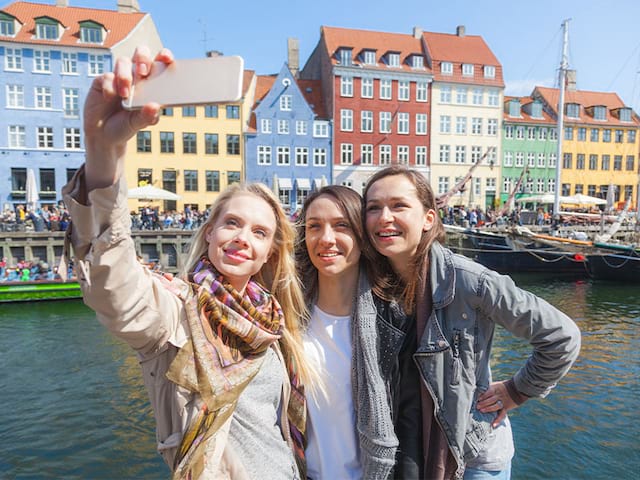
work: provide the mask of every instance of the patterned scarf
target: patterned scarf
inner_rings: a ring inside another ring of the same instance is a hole
[[[174,478],[198,478],[204,467],[207,444],[232,415],[239,395],[259,371],[268,348],[282,337],[284,318],[280,305],[273,296],[254,281],[248,282],[243,296],[224,280],[207,258],[203,257],[189,277],[197,302],[189,301],[185,302],[191,335],[189,341],[181,348],[166,375],[173,382],[201,396],[204,403],[201,410],[188,427],[176,456],[174,467]],[[292,387],[287,411],[296,460],[304,479],[305,417],[305,406],[304,393],[293,358],[282,351]]]

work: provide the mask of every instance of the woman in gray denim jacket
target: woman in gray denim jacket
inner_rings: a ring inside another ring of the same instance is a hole
[[[435,198],[427,181],[420,173],[401,166],[392,166],[381,170],[371,177],[364,191],[366,240],[373,249],[374,290],[383,299],[398,302],[406,313],[382,315],[378,320],[384,350],[383,361],[389,361],[388,352],[397,352],[395,369],[384,364],[396,416],[394,420],[400,443],[395,478],[487,478],[508,479],[514,448],[507,412],[531,397],[544,397],[568,371],[578,355],[580,344],[580,331],[571,319],[545,301],[517,287],[509,277],[500,275],[443,247],[444,230],[436,210]],[[534,350],[519,371],[510,380],[493,382],[489,365],[495,326],[500,325],[515,335],[529,341]],[[422,428],[415,428],[419,417]]]

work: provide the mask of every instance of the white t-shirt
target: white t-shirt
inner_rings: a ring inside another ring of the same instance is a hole
[[[362,470],[359,460],[359,448],[355,428],[355,415],[352,395],[351,380],[351,316],[330,316],[314,305],[309,328],[304,340],[305,352],[311,362],[315,362],[322,376],[326,392],[326,397],[321,393],[314,395],[307,395],[308,412],[307,435],[308,441],[306,450],[307,476],[313,480],[360,479],[362,475]]]

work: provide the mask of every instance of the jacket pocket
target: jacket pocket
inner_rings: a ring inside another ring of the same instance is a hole
[[[467,427],[463,449],[463,454],[465,462],[473,458],[477,457],[479,453],[485,448],[487,441],[491,433],[491,422],[495,419],[496,413],[481,413],[473,406],[469,416],[469,421]],[[474,398],[474,406],[476,401]]]

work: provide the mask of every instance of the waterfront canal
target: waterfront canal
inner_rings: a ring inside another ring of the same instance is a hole
[[[95,315],[79,301],[4,305],[0,306],[0,403],[3,409],[0,420],[0,479],[153,479],[168,478],[168,471],[155,451],[154,424],[135,356],[126,346],[111,337],[95,319]],[[633,479],[640,470],[640,428],[637,418],[640,408],[640,300],[636,286],[600,283],[561,281],[541,277],[523,276],[515,278],[518,283],[540,295],[569,314],[578,323],[583,335],[582,353],[574,368],[546,400],[531,400],[511,414],[516,444],[513,479]],[[493,370],[495,379],[505,378],[519,368],[528,351],[528,345],[499,332],[496,339]]]

